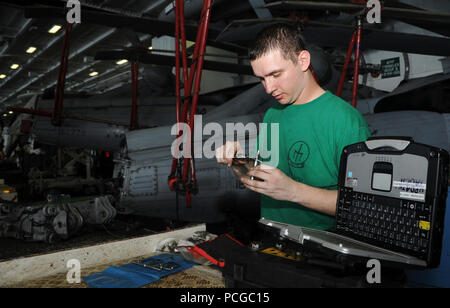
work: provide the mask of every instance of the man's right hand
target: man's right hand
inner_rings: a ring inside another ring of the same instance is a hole
[[[232,159],[236,157],[236,154],[241,153],[243,154],[242,148],[239,142],[237,141],[233,142],[231,141],[227,141],[226,143],[217,149],[216,150],[216,158],[218,163],[223,164],[230,166],[232,165]]]

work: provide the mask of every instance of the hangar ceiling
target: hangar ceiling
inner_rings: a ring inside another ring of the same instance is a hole
[[[165,10],[172,1],[168,0],[91,0],[81,1],[82,13],[82,23],[74,25],[71,38],[69,61],[65,90],[66,94],[87,95],[105,93],[131,82],[130,66],[124,63],[118,64],[119,59],[99,60],[95,57],[100,51],[123,50],[132,50],[137,46],[142,49],[146,49],[149,57],[152,52],[147,49],[151,46],[152,38],[163,33],[172,33],[173,21],[165,15]],[[67,1],[49,0],[45,1],[19,0],[0,1],[0,109],[4,110],[25,100],[31,95],[51,91],[56,85],[65,30],[64,7]],[[226,48],[236,51],[236,55],[244,55],[246,49],[242,47],[260,27],[255,21],[271,18],[286,19],[295,16],[307,14],[308,23],[314,27],[306,27],[304,34],[308,40],[323,46],[345,48],[349,45],[347,37],[351,36],[353,15],[361,9],[360,1],[299,1],[215,0],[213,7],[208,44],[220,46],[225,43]],[[389,5],[403,11],[404,22],[420,25],[441,34],[425,42],[424,37],[411,34],[402,37],[369,25],[365,28],[370,39],[363,41],[367,48],[372,48],[386,45],[386,49],[397,50],[414,47],[416,53],[450,55],[449,27],[450,13],[445,9],[427,16],[429,12],[397,1],[390,1]],[[187,31],[195,30],[198,16],[194,14],[187,24]],[[398,18],[399,12],[387,11],[386,16]],[[48,33],[56,25],[61,27],[56,33]],[[156,63],[162,59],[149,59],[149,62]],[[36,48],[32,53],[27,53],[30,47]],[[414,14],[404,14],[411,9]],[[425,43],[417,44],[418,39]],[[425,13],[417,15],[417,11]],[[187,18],[191,17],[187,11]]]

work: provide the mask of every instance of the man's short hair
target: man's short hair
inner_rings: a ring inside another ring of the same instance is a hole
[[[296,63],[299,52],[306,49],[304,40],[298,28],[294,25],[283,23],[276,23],[278,24],[273,24],[265,28],[260,32],[258,34],[253,44],[249,49],[249,57],[251,61],[255,60],[272,50],[279,49],[286,60],[290,60]]]

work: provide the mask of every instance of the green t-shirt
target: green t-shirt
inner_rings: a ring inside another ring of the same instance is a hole
[[[345,101],[327,91],[327,92],[311,102],[301,105],[284,105],[278,104],[267,111],[264,118],[263,125],[258,138],[258,148],[260,152],[260,158],[263,163],[277,167],[292,179],[314,187],[332,190],[337,190],[340,158],[344,147],[351,144],[367,140],[370,135],[368,125],[360,113]],[[324,230],[332,228],[334,224],[334,217],[315,211],[295,203],[276,200],[261,194],[261,216],[268,219],[295,225]],[[277,158],[276,151],[277,142],[279,150]]]

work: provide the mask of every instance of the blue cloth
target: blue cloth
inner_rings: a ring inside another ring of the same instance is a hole
[[[161,278],[189,268],[197,264],[186,260],[179,256],[168,254],[163,254],[148,258],[143,260],[142,263],[149,263],[156,260],[163,264],[173,262],[180,266],[169,271],[164,269],[160,270],[153,269],[133,263],[126,264],[119,267],[111,266],[102,272],[83,277],[84,280],[89,287],[96,288],[138,288],[156,281]]]

